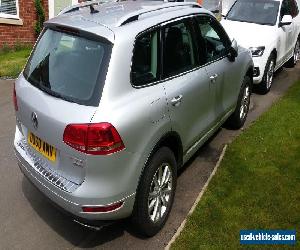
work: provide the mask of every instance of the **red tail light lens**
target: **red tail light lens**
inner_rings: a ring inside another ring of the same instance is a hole
[[[88,154],[97,155],[105,155],[114,153],[121,150],[125,148],[122,140],[119,134],[115,128],[109,123],[97,123],[93,124],[71,124],[66,127],[64,133],[63,137],[63,141],[70,146],[77,150]]]
[[[122,206],[124,202],[122,201],[120,202],[105,206],[86,206],[82,207],[82,211],[86,213],[97,213],[102,212],[102,213],[106,212],[110,212],[118,209]]]
[[[13,100],[15,111],[18,111],[17,97],[16,94],[15,85],[14,83],[13,92]]]

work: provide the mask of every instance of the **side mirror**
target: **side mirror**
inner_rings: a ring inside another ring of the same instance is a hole
[[[228,59],[233,62],[235,61],[235,59],[238,55],[238,45],[236,40],[234,38],[232,41],[231,47],[229,48],[228,55]]]
[[[279,24],[280,27],[287,26],[292,24],[293,19],[291,15],[284,15],[282,19]]]

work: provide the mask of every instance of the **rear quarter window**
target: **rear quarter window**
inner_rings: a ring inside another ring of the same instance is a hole
[[[291,9],[291,13],[293,18],[296,17],[299,13],[298,5],[296,1],[294,0],[290,0]]]
[[[143,33],[137,37],[134,47],[132,60],[131,75],[131,81],[134,86],[139,87],[150,84],[159,80],[159,69],[158,65],[159,59],[158,55],[159,51],[159,39],[157,30],[148,31]]]

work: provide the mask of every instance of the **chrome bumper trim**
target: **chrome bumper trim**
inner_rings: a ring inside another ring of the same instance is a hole
[[[31,148],[27,144],[26,140],[22,139],[17,144],[18,147],[23,150],[26,155],[32,160],[33,164],[32,166],[36,172],[37,172],[42,176],[49,182],[64,191],[70,193],[74,192],[80,185],[69,180],[60,175],[53,170],[51,169],[47,166],[47,162],[35,154]]]

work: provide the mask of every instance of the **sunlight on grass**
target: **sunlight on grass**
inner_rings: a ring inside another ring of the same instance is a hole
[[[299,248],[300,210],[300,132],[299,126],[300,116],[300,82],[297,82],[284,97],[233,142],[229,147],[218,171],[210,183],[207,191],[198,205],[195,211],[189,218],[185,228],[180,236],[172,246],[172,249],[236,249],[241,248],[239,241],[239,233],[241,229],[297,229],[297,244]],[[264,249],[273,248],[269,244]],[[260,245],[251,247],[261,249]]]
[[[27,49],[22,49],[17,51],[1,52],[0,55],[0,77],[10,77],[15,78],[19,75],[23,68],[30,54],[31,49],[29,48],[25,48]]]

